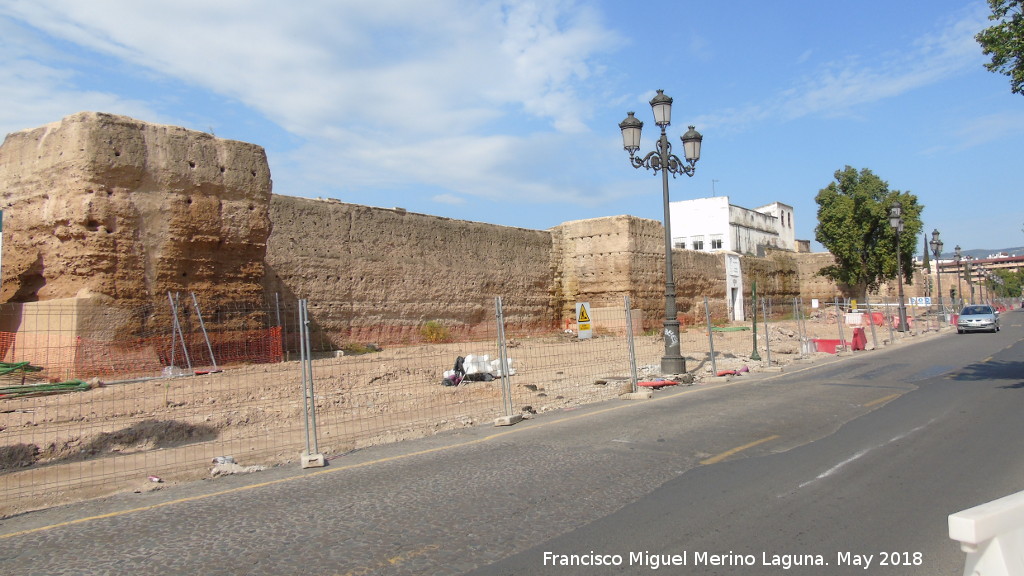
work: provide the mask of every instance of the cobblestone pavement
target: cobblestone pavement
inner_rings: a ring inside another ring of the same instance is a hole
[[[651,400],[620,400],[542,415],[509,427],[482,426],[333,457],[326,467],[303,470],[296,466],[169,487],[155,492],[129,494],[21,515],[0,521],[0,574],[267,575],[298,574],[375,575],[454,575],[484,566],[611,513],[705,460],[758,438],[764,426],[792,411],[795,430],[784,439],[756,446],[743,455],[784,450],[827,433],[836,426],[834,413],[845,410],[849,419],[874,392],[857,386],[815,401],[814,408],[834,414],[820,425],[808,417],[807,388],[773,384],[786,375],[761,373],[719,383],[659,390]],[[841,361],[835,357],[798,370],[810,370]]]

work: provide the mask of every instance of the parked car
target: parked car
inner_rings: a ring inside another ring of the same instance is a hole
[[[962,309],[957,320],[957,332],[961,334],[974,331],[989,331],[994,333],[999,331],[999,314],[992,306],[986,305],[968,305]]]

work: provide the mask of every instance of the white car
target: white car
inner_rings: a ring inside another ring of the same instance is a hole
[[[960,335],[966,332],[981,331],[989,331],[994,333],[999,331],[999,314],[992,306],[986,305],[968,305],[962,309],[957,320],[957,331]]]

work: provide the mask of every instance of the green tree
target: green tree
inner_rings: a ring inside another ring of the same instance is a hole
[[[987,70],[1007,75],[1010,79],[1012,93],[1024,94],[1024,13],[1024,0],[988,0],[992,13],[988,19],[998,23],[977,34],[975,38],[982,47],[984,54],[991,57],[991,61],[985,64]]]
[[[920,216],[922,209],[913,193],[889,190],[887,183],[867,169],[858,170],[848,166],[834,174],[835,181],[819,191],[815,199],[818,206],[818,224],[815,230],[815,238],[835,256],[836,263],[821,269],[819,274],[847,286],[858,296],[878,288],[880,284],[898,276],[896,232],[889,222],[889,208],[898,200],[902,208],[903,229],[900,235],[899,251],[902,262],[902,273],[906,283],[912,282],[913,256],[922,226]]]
[[[1024,271],[994,270],[994,275],[1000,279],[1000,281],[995,282],[993,287],[995,292],[999,297],[1014,298],[1024,295]]]

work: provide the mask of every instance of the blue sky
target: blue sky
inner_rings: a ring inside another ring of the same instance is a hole
[[[719,195],[747,209],[778,201],[795,206],[797,238],[814,240],[815,196],[845,165],[873,170],[895,190],[914,192],[924,206],[925,230],[940,229],[947,248],[992,249],[1024,246],[1024,186],[1020,177],[1024,144],[1024,96],[1011,94],[1007,77],[984,70],[985,58],[972,36],[988,25],[986,2],[965,0],[824,2],[820,0],[701,2],[682,0],[620,1],[306,0],[300,3],[242,0],[0,0],[0,134],[36,127],[86,109],[124,115],[150,122],[178,125],[260,145],[267,150],[276,194],[316,197],[531,229],[546,229],[566,221],[623,214],[661,220],[661,178],[629,166],[617,125],[631,110],[646,123],[642,153],[654,149],[655,127],[648,102],[659,87],[675,99],[669,137],[676,142],[691,123],[705,136],[696,175],[670,181],[673,200]]]

